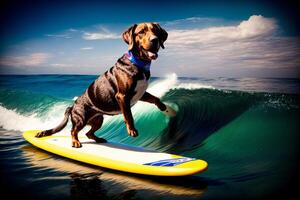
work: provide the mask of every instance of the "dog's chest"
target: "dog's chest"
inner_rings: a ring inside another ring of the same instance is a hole
[[[146,75],[143,75],[143,79],[142,80],[138,80],[134,91],[135,91],[135,93],[131,100],[131,105],[134,105],[144,94],[148,86],[148,82],[145,76]]]

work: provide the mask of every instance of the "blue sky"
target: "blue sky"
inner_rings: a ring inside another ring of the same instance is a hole
[[[300,55],[298,22],[299,16],[294,5],[288,1],[189,1],[106,1],[48,1],[44,0],[36,1],[5,1],[1,7],[1,21],[0,74],[100,74],[113,65],[117,59],[126,51],[127,47],[120,37],[121,33],[134,23],[154,21],[159,23],[169,32],[169,37],[165,45],[166,49],[160,51],[158,60],[152,63],[152,75],[157,76],[163,76],[174,72],[179,76],[191,76],[210,77],[214,76],[233,77],[300,77],[299,69]]]

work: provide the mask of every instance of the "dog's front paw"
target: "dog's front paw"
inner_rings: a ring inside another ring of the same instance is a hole
[[[138,135],[138,131],[137,130],[133,128],[134,129],[127,128],[128,135],[132,137],[137,137]]]
[[[166,105],[166,109],[162,112],[167,116],[172,117],[175,117],[177,113],[173,108],[168,105]]]

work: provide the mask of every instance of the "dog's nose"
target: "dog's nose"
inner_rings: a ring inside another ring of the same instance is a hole
[[[150,38],[150,42],[151,42],[153,46],[157,47],[159,42],[158,38],[155,36],[151,36]]]

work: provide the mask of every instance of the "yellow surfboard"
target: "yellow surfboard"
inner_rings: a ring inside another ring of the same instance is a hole
[[[184,176],[199,173],[207,169],[208,166],[207,162],[193,158],[147,150],[142,148],[134,147],[121,144],[108,142],[106,143],[98,143],[85,137],[79,138],[82,144],[82,148],[75,148],[71,147],[71,140],[70,136],[64,136],[56,135],[39,138],[35,138],[35,134],[40,130],[30,130],[23,133],[23,138],[33,145],[37,147],[52,153],[75,160],[86,163],[102,167],[126,172],[149,175],[162,176]]]

